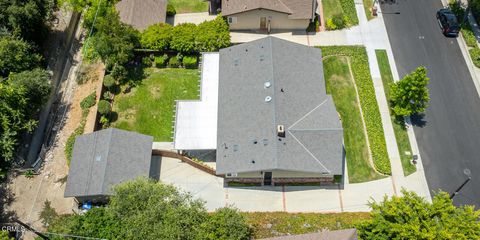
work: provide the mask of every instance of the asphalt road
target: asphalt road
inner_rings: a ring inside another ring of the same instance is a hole
[[[467,178],[464,174],[464,169],[470,169],[472,179],[453,200],[456,205],[473,204],[480,208],[480,99],[456,39],[444,37],[441,32],[435,16],[437,10],[443,7],[440,0],[396,0],[396,2],[382,4],[383,15],[399,73],[401,78],[421,65],[425,66],[429,72],[430,105],[423,116],[415,117],[413,121],[415,125],[414,129],[422,158],[428,184],[432,193],[440,189],[451,193],[462,184]]]

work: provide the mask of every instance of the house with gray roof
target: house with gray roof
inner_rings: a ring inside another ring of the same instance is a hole
[[[216,139],[211,139],[208,148],[203,148],[195,141],[206,137],[198,131],[193,131],[187,126],[175,125],[175,137],[190,134],[189,138],[175,138],[174,146],[179,150],[216,149],[216,172],[225,176],[227,182],[260,183],[267,185],[297,182],[332,182],[335,175],[343,175],[344,164],[343,129],[331,95],[326,94],[321,50],[272,37],[262,39],[222,49],[214,60],[218,63],[218,75],[212,74],[212,78],[202,77],[202,84],[206,81],[217,81],[218,87],[210,93],[217,97],[215,113],[218,121],[205,120],[211,129],[216,128]],[[176,108],[177,122],[184,122],[178,116],[191,117],[190,121],[203,121],[201,115],[195,115],[196,109]],[[211,63],[203,63],[207,66]]]
[[[261,30],[270,31],[271,29],[294,30],[305,30],[308,26],[310,22],[314,20],[317,9],[317,0],[220,0],[210,0],[210,6],[219,6],[219,7],[223,16],[226,16],[231,30]]]
[[[137,133],[113,128],[103,130],[83,135],[77,137],[75,143],[64,195],[66,197],[74,197],[78,203],[82,203],[87,201],[94,202],[105,202],[112,193],[112,188],[117,184],[134,179],[138,177],[145,177],[158,178],[158,173],[159,169],[152,157],[152,147],[153,137]]]
[[[152,25],[159,23],[165,23],[166,18],[167,0],[121,0],[116,4],[116,8],[119,14],[120,20],[125,23],[131,25],[135,28],[141,31]]]

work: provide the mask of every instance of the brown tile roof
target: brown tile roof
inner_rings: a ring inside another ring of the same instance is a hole
[[[158,23],[164,23],[166,18],[166,10],[167,0],[123,0],[116,4],[116,8],[119,13],[120,18],[122,22],[126,23],[131,25],[137,29],[142,30],[146,28],[151,25]]]
[[[358,239],[357,234],[357,230],[355,229],[344,229],[346,230],[326,231],[322,231],[324,232],[306,234],[294,235],[277,237],[262,239],[265,240],[356,240]]]
[[[230,15],[249,11],[257,9],[266,9],[270,10],[284,13],[289,14],[289,19],[311,19],[314,11],[313,6],[314,0],[222,0],[222,15],[226,16]]]

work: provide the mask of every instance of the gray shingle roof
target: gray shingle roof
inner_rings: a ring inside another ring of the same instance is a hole
[[[313,0],[222,0],[222,15],[226,16],[230,15],[249,11],[257,9],[265,9],[288,14],[290,19],[311,19],[313,15],[314,9]]]
[[[247,172],[278,169],[295,171],[342,174],[343,160],[343,129],[331,96],[326,94],[321,50],[271,37],[262,39],[220,50],[220,67],[217,144],[217,173]],[[286,138],[277,137],[277,125],[285,125]]]
[[[109,195],[113,186],[122,182],[134,179],[140,176],[149,177],[150,169],[153,137],[132,132],[112,128],[78,136],[75,142],[64,197],[71,197]]]
[[[166,19],[166,12],[167,0],[122,0],[116,4],[116,8],[119,14],[121,21],[132,26],[137,29],[142,30],[146,29],[148,26],[159,23],[164,23]]]

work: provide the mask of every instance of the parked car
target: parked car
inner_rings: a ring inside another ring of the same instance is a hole
[[[437,20],[441,28],[444,35],[447,36],[452,36],[457,37],[460,30],[460,25],[455,15],[451,10],[447,9],[441,9],[436,13]]]

